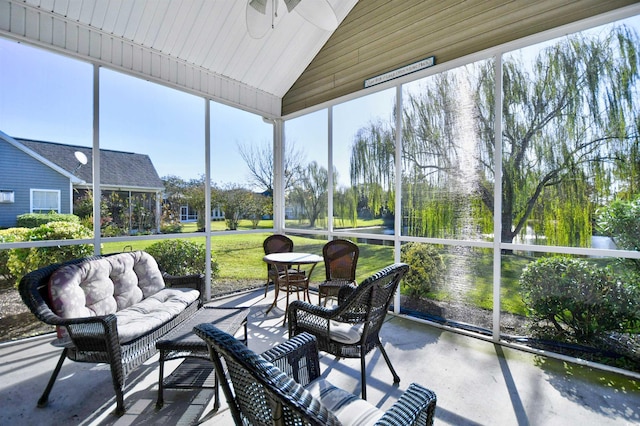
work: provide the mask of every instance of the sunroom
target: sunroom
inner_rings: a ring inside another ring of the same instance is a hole
[[[320,254],[325,242],[339,237],[360,245],[359,281],[392,262],[407,262],[416,271],[395,296],[391,315],[408,328],[441,330],[551,358],[629,380],[632,389],[619,392],[638,396],[640,373],[640,285],[638,259],[640,176],[638,99],[640,7],[632,1],[542,1],[516,2],[319,0],[310,15],[304,3],[267,1],[264,16],[249,2],[0,0],[0,131],[13,137],[149,155],[165,184],[166,198],[158,232],[105,234],[104,222],[112,213],[100,203],[100,155],[93,156],[93,210],[79,219],[94,235],[53,241],[19,240],[11,230],[0,230],[0,275],[12,282],[20,277],[7,266],[13,249],[80,245],[97,254],[144,248],[161,240],[189,239],[204,245],[208,299],[234,290],[263,288],[266,276],[261,242],[271,233],[288,234],[305,251]],[[613,420],[639,421],[638,407],[628,406],[612,415]],[[181,205],[197,210],[198,222],[179,223]],[[449,400],[437,421],[456,423],[454,402]],[[30,172],[7,160],[9,151],[0,151],[0,164],[17,174]],[[540,291],[556,296],[554,308],[538,303]],[[12,192],[14,201],[30,188],[5,188],[0,181],[0,191]],[[221,206],[226,221],[207,220]],[[310,281],[322,281],[323,271],[319,266]],[[598,296],[599,310],[583,308]],[[9,200],[0,202],[0,216],[11,207]],[[484,423],[492,416],[463,420]],[[5,335],[3,342],[26,337]]]

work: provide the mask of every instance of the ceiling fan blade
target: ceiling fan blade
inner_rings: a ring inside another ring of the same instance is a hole
[[[301,0],[284,0],[284,2],[287,8],[287,11],[290,12],[299,4]]]
[[[289,13],[295,10],[304,20],[326,31],[332,31],[336,29],[338,24],[336,15],[331,5],[328,0],[283,0]],[[246,21],[248,33],[252,38],[259,39],[265,36],[270,30],[274,29],[276,22],[280,17],[277,9],[279,0],[247,0],[246,15]]]
[[[246,22],[248,33],[252,38],[259,39],[265,36],[268,31],[272,29],[274,16],[274,0],[249,0],[246,9]]]
[[[267,0],[249,0],[249,5],[257,11],[262,14],[266,14],[266,10]]]
[[[338,21],[335,12],[328,0],[290,0],[295,3],[292,7],[301,16],[307,21],[320,28],[327,31],[332,31],[336,29],[338,25]],[[288,3],[287,6],[289,8]]]

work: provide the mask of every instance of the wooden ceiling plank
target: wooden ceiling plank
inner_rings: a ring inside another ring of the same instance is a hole
[[[432,1],[429,7],[424,7],[429,1],[410,0],[390,3],[380,0],[358,3],[313,61],[283,98],[283,114],[294,112],[302,105],[308,107],[361,90],[365,79],[394,69],[435,54],[437,63],[442,63],[502,44],[633,3],[631,0],[610,1],[596,0],[531,0],[526,2]],[[326,78],[333,75],[333,89],[319,90],[316,82],[320,76]],[[341,64],[340,58],[353,54],[357,50],[357,60]],[[372,26],[366,18],[375,11],[381,19]],[[397,3],[404,3],[404,8],[398,8]]]

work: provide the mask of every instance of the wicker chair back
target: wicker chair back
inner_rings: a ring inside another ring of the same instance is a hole
[[[301,386],[320,376],[319,363],[314,338],[310,335],[300,335],[293,341],[279,345],[270,358],[276,358],[273,363],[261,355],[256,354],[235,338],[206,322],[195,327],[193,331],[207,343],[213,363],[223,391],[236,425],[270,426],[275,425],[339,425],[337,418],[316,400]],[[292,378],[284,372],[291,374]]]
[[[335,280],[344,280],[355,281],[357,263],[359,255],[359,249],[357,245],[348,240],[340,239],[336,239],[325,244],[323,248],[323,254],[326,276],[326,281]]]
[[[292,240],[284,235],[278,234],[274,234],[267,237],[263,242],[263,247],[265,255],[273,253],[280,253],[293,252],[294,244]],[[279,273],[285,271],[278,271],[274,265],[267,263],[267,281],[265,287],[265,297],[266,297],[268,289],[270,283],[274,281]]]

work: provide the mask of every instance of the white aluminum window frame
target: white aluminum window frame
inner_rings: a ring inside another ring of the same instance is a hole
[[[30,213],[45,213],[53,211],[57,213],[61,213],[61,191],[54,189],[49,189],[32,188],[30,191]],[[42,208],[36,207],[34,201],[34,195],[37,193],[47,193],[47,201],[49,200],[48,195],[53,194],[55,195],[57,207],[55,208],[48,208],[50,207]]]

